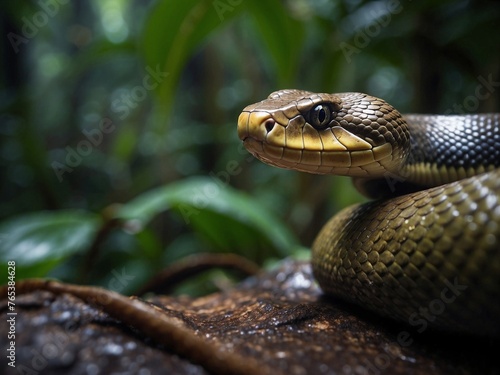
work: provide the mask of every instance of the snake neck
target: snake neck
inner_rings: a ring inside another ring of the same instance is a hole
[[[480,114],[476,115],[404,115],[410,131],[410,151],[407,156],[405,162],[395,169],[385,172],[382,178],[366,179],[362,178],[354,179],[355,186],[363,194],[372,198],[380,198],[404,194],[456,181],[482,173],[490,171],[500,167],[500,114]]]
[[[409,125],[410,133],[410,151],[407,161],[403,166],[399,176],[411,183],[427,187],[436,186],[473,176],[500,167],[500,114],[480,114],[476,115],[406,115],[405,118]]]

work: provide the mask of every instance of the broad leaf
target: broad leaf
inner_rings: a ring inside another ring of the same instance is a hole
[[[245,3],[254,21],[255,28],[261,36],[262,43],[267,49],[268,55],[273,58],[275,65],[275,71],[278,78],[278,86],[282,87],[286,86],[295,81],[298,65],[300,61],[300,53],[303,47],[304,31],[303,23],[290,17],[290,12],[284,7],[282,2],[278,0],[270,0],[272,1],[254,2],[250,1]]]
[[[158,2],[155,7],[150,13],[151,15],[146,24],[144,32],[142,45],[146,61],[153,69],[158,66],[168,75],[159,88],[159,102],[162,106],[162,110],[164,114],[168,113],[169,108],[172,103],[177,84],[187,59],[207,36],[216,29],[222,26],[245,8],[238,6],[229,6],[226,11],[219,9],[220,1],[206,0],[164,0]]]
[[[43,277],[51,269],[69,256],[88,248],[100,224],[100,219],[98,215],[79,210],[67,210],[63,211],[46,211],[26,214],[12,218],[0,224],[0,263],[5,264],[10,261],[16,261],[16,277],[20,278],[31,277]],[[0,281],[5,282],[5,273]]]
[[[127,220],[137,220],[144,226],[154,217],[165,210],[174,209],[184,221],[186,225],[190,225],[216,248],[239,253],[249,252],[260,260],[265,256],[264,252],[270,252],[280,256],[288,255],[300,246],[295,236],[267,209],[254,199],[220,182],[207,177],[197,177],[181,181],[150,191],[123,205],[117,216]]]
[[[169,75],[160,83],[157,103],[161,103],[160,116],[157,123],[166,123],[163,116],[167,115],[172,104],[178,82],[188,59],[208,36],[217,29],[227,26],[229,21],[242,14],[249,14],[254,20],[253,25],[261,37],[261,44],[266,47],[275,64],[275,70],[280,86],[290,82],[296,74],[304,33],[304,28],[301,22],[290,17],[288,11],[279,0],[271,0],[264,2],[212,0],[188,0],[184,1],[170,0],[164,0],[158,2],[150,13],[143,35],[142,46],[146,62],[150,68],[161,71]]]

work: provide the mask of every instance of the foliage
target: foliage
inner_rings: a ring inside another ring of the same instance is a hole
[[[235,124],[240,109],[279,88],[294,87],[318,91],[364,91],[384,98],[404,112],[473,112],[498,110],[498,80],[500,10],[495,2],[439,2],[322,0],[281,1],[173,0],[130,2],[123,0],[88,1],[8,3],[1,16],[4,35],[2,49],[3,60],[0,170],[2,175],[0,226],[0,265],[15,259],[18,277],[50,276],[72,281],[107,285],[118,271],[133,275],[123,291],[133,290],[155,271],[184,256],[198,252],[236,252],[262,263],[269,259],[287,256],[309,245],[320,227],[336,210],[361,199],[346,179],[306,175],[265,166],[244,152],[236,135]]]

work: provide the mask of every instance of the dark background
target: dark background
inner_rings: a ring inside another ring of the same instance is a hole
[[[83,1],[46,0],[3,3],[0,16],[2,69],[0,81],[0,175],[0,264],[16,261],[16,278],[50,276],[68,281],[102,285],[127,294],[159,270],[184,256],[201,252],[235,252],[265,265],[289,255],[303,256],[321,225],[340,208],[362,199],[347,178],[309,175],[272,168],[252,159],[242,148],[236,134],[236,120],[242,108],[283,87],[325,92],[360,91],[384,98],[402,112],[466,113],[499,111],[500,101],[500,4],[496,1],[366,1],[330,0],[272,1],[229,0],[145,1],[105,0]],[[209,289],[205,278],[179,292],[202,293]],[[213,271],[207,278],[224,284],[227,275]]]

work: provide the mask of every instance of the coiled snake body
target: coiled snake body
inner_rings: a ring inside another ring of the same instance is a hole
[[[238,120],[238,134],[247,149],[259,159],[274,166],[320,174],[334,174],[354,177],[356,187],[368,196],[381,199],[345,209],[331,219],[321,230],[312,246],[312,264],[315,277],[324,291],[382,314],[406,322],[422,333],[428,326],[442,329],[494,336],[500,336],[500,114],[458,115],[402,115],[383,100],[362,93],[320,94],[297,90],[282,90],[273,93],[264,101],[245,107]]]

